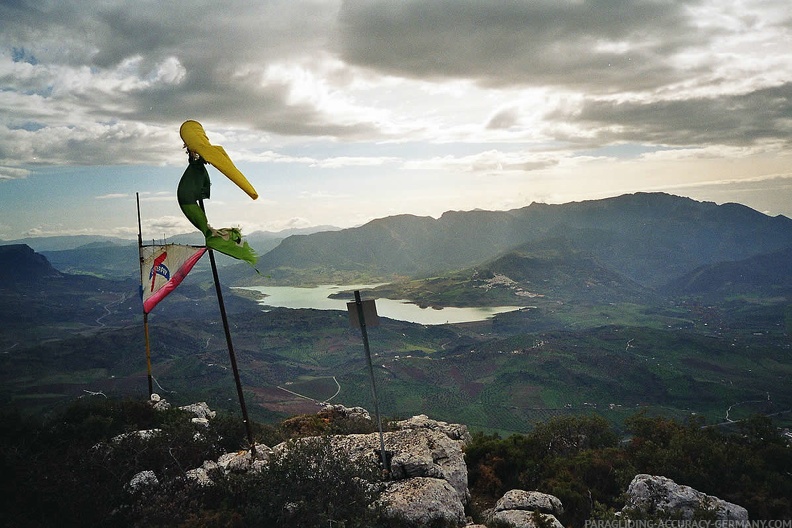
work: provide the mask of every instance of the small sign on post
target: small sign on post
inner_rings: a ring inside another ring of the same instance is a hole
[[[347,303],[348,311],[351,325],[361,330],[366,357],[370,376],[372,393],[376,417],[379,430],[380,444],[380,454],[383,471],[390,472],[390,466],[387,452],[385,450],[384,441],[384,437],[379,409],[373,368],[367,332],[367,326],[379,326],[379,318],[376,311],[375,300],[370,300],[362,301],[358,290],[354,290],[355,301]]]
[[[361,300],[364,321],[366,327],[375,327],[379,326],[380,322],[376,309],[375,299]],[[361,328],[360,317],[358,313],[356,301],[347,303],[348,312],[350,324],[352,327],[360,329]]]

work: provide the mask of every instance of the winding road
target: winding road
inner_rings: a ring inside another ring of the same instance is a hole
[[[120,295],[120,299],[106,303],[103,307],[106,313],[102,315],[95,320],[98,325],[103,328],[106,327],[106,324],[102,322],[102,319],[112,314],[110,307],[121,304],[127,300],[132,293],[125,292]]]
[[[341,391],[341,385],[337,380],[335,376],[332,376],[333,381],[337,384],[337,389],[335,393],[330,397],[326,399],[321,401],[299,393],[293,391],[286,388],[282,386],[277,386],[277,388],[300,398],[308,400],[316,403],[320,405],[325,404],[329,402],[337,396]]]

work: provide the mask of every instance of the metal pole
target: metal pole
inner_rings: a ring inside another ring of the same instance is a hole
[[[249,420],[235,354],[231,337],[229,325],[225,308],[214,255],[213,250],[208,249],[214,282],[224,330],[231,364],[244,423],[252,457],[256,456],[255,446]],[[200,199],[199,204],[202,210],[204,209],[203,201]]]
[[[148,323],[148,314],[144,312],[143,317],[144,322],[145,348],[147,367],[148,389],[149,399],[153,393],[152,370],[151,362],[150,343]],[[139,198],[139,193],[136,192],[137,217],[138,221],[138,237],[141,280],[141,289],[143,285],[143,258],[141,251],[143,246],[142,241],[142,231]]]
[[[379,431],[380,445],[380,452],[383,469],[389,470],[389,466],[386,455],[384,443],[384,437],[379,409],[373,368],[366,326],[362,302],[359,290],[355,290],[354,293],[356,306],[363,339],[365,353],[366,355],[371,382],[371,387],[376,417]]]
[[[144,327],[145,339],[146,355],[147,369],[148,387],[149,399],[153,393],[153,381],[151,361],[150,343],[148,321],[148,314],[144,312]]]

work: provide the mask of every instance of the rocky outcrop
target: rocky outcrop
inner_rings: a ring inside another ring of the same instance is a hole
[[[471,442],[471,436],[466,425],[462,424],[450,424],[446,422],[433,420],[424,415],[417,415],[405,420],[399,421],[395,423],[396,427],[402,430],[426,429],[443,433],[451,439],[462,443],[463,447]]]
[[[204,461],[201,467],[189,470],[185,474],[186,477],[202,485],[212,485],[212,474],[215,472],[221,472],[225,474],[234,473],[260,472],[266,465],[272,453],[271,449],[265,445],[256,443],[255,448],[255,454],[248,450],[242,450],[235,452],[223,454],[215,461]]]
[[[706,494],[684,485],[680,485],[668,478],[661,476],[653,476],[646,474],[639,474],[634,477],[627,490],[627,500],[622,512],[622,518],[655,516],[659,518],[670,518],[686,520],[693,519],[696,514],[706,512],[714,514],[716,520],[722,520],[748,521],[748,514],[746,509],[737,505]]]
[[[467,484],[467,467],[464,461],[461,441],[452,437],[459,438],[460,429],[451,432],[451,436],[445,432],[448,425],[421,417],[420,426],[384,433],[383,437],[387,458],[390,463],[387,483],[379,501],[386,517],[402,526],[427,526],[436,523],[445,526],[462,526],[465,522],[464,510],[470,496]],[[365,460],[372,464],[381,464],[379,433],[334,436],[330,437],[332,449],[350,460]],[[275,453],[288,448],[290,444],[284,443],[272,448]],[[415,424],[407,419],[403,425]]]
[[[342,417],[356,419],[371,420],[370,412],[362,407],[349,407],[339,404],[328,404],[324,404],[324,409],[334,411]]]
[[[557,516],[562,515],[564,511],[561,501],[555,496],[535,491],[528,491],[516,489],[507,492],[498,500],[494,508],[486,515],[488,522],[515,528],[533,528],[537,526],[537,520],[542,525],[549,523],[558,528],[563,528],[562,524],[558,521]]]
[[[137,492],[145,488],[154,487],[159,486],[159,481],[155,473],[149,469],[135,474],[127,485],[127,489],[131,492]]]
[[[184,406],[178,407],[178,409],[190,413],[194,415],[193,422],[197,420],[209,420],[215,418],[216,412],[211,410],[206,402],[200,402]]]
[[[162,411],[170,409],[170,404],[165,399],[161,398],[159,394],[153,392],[150,396],[149,403],[154,409]]]
[[[387,517],[402,526],[426,526],[436,522],[444,526],[465,525],[464,508],[470,498],[468,487],[468,475],[462,448],[469,435],[465,426],[435,421],[425,416],[418,416],[395,424],[401,430],[386,432],[383,436],[387,459],[390,463],[388,479],[379,503]],[[351,460],[380,464],[380,437],[378,433],[330,436],[329,441],[334,451]],[[273,456],[277,456],[294,444],[287,442],[273,446]],[[296,442],[309,442],[314,439],[309,437]]]
[[[518,489],[514,489],[507,492],[498,500],[493,511],[523,510],[532,511],[537,511],[558,516],[563,514],[564,510],[560,499],[552,495],[536,491],[526,491]]]
[[[457,496],[456,491],[446,480],[429,477],[416,477],[403,480],[390,481],[378,501],[383,508],[383,514],[387,519],[405,527],[444,526],[463,526],[466,521],[465,517],[464,506]]]
[[[546,526],[549,522],[553,528],[564,528],[562,524],[553,515],[524,510],[507,510],[493,513],[489,518],[488,522],[495,523],[500,527],[517,528],[539,528],[539,526]]]
[[[471,439],[466,426],[432,420],[423,414],[395,423],[397,430],[384,433],[383,438],[389,466],[385,472],[386,479],[377,503],[387,520],[401,526],[462,526],[466,525],[465,506],[470,498],[467,469],[462,449]],[[281,456],[297,443],[314,441],[319,437],[309,437],[281,443],[271,448],[257,443],[254,454],[249,450],[227,453],[214,460],[205,461],[200,467],[186,471],[187,478],[201,485],[210,486],[218,474],[257,472],[265,468],[271,457]],[[379,433],[326,436],[332,450],[349,460],[381,465],[380,440]],[[179,408],[194,415],[192,422],[206,426],[215,415],[205,402]],[[148,471],[137,474],[129,484],[129,490],[138,490],[145,486],[158,486],[155,473]],[[332,406],[333,410],[345,417],[371,419],[366,409]],[[157,395],[152,395],[150,402],[155,409],[167,409],[171,406]],[[151,431],[141,431],[127,434],[148,435],[157,433]]]
[[[390,479],[397,480],[421,477],[442,479],[449,483],[459,501],[464,504],[470,497],[467,485],[467,468],[460,445],[441,432],[425,429],[388,432],[384,434],[385,449],[390,458]],[[331,438],[334,449],[342,451],[351,458],[356,459],[364,458],[376,463],[379,459],[380,442],[378,433],[337,436]]]

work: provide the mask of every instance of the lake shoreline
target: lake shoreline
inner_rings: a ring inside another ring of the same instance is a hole
[[[275,286],[257,286],[235,287],[237,289],[257,292],[261,297],[256,301],[263,307],[306,309],[337,310],[347,311],[346,303],[354,300],[353,294],[354,290],[370,290],[382,284],[362,284],[358,285],[321,285],[309,287]],[[519,310],[521,306],[477,307],[459,307],[421,306],[411,301],[403,299],[390,299],[381,297],[376,299],[378,314],[382,317],[419,324],[429,325],[454,324],[483,321],[501,313]]]

